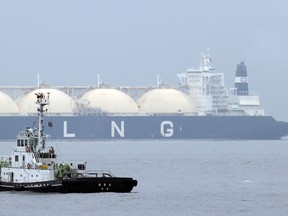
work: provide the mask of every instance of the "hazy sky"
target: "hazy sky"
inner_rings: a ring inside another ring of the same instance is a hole
[[[82,1],[70,0],[44,1],[34,0],[16,1],[0,0],[0,85],[36,85],[38,73],[45,83],[53,85],[96,85],[98,73],[105,83],[113,85],[154,85],[158,73],[164,83],[174,85],[179,83],[176,74],[192,66],[197,68],[199,61],[199,53],[209,48],[216,70],[225,74],[226,86],[233,87],[236,64],[241,61],[245,61],[248,71],[250,89],[258,93],[266,113],[273,115],[276,119],[288,121],[288,67],[287,63],[288,33],[288,0],[188,0],[88,0]]]

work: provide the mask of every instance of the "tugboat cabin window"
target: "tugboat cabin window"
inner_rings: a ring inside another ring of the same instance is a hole
[[[21,146],[24,147],[24,140],[21,140]]]
[[[18,138],[17,142],[17,146],[20,147],[20,140]]]
[[[83,164],[78,164],[78,170],[85,170],[85,165]]]
[[[27,146],[28,142],[28,140],[25,140],[25,146]]]
[[[19,160],[19,156],[17,155],[15,155],[15,162],[18,162]]]

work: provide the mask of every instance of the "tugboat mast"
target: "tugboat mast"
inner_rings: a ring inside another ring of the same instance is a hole
[[[48,105],[50,104],[49,97],[49,93],[47,93],[47,98],[44,97],[46,96],[42,93],[35,93],[37,97],[36,105],[37,103],[39,106],[38,110],[37,108],[38,113],[38,117],[39,121],[38,126],[38,141],[39,147],[40,145],[43,151],[45,148],[45,143],[46,135],[44,131],[44,112],[48,110],[44,110],[44,106]]]

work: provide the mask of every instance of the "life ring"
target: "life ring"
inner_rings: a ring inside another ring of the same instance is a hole
[[[27,165],[28,170],[29,169],[31,168],[31,164],[29,162]]]
[[[27,144],[26,147],[26,152],[30,152],[30,148]]]

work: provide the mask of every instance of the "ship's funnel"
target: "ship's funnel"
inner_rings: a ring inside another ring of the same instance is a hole
[[[239,62],[241,63],[237,65],[236,70],[235,85],[236,90],[237,88],[237,95],[249,95],[248,82],[247,72],[245,63],[243,62]]]

